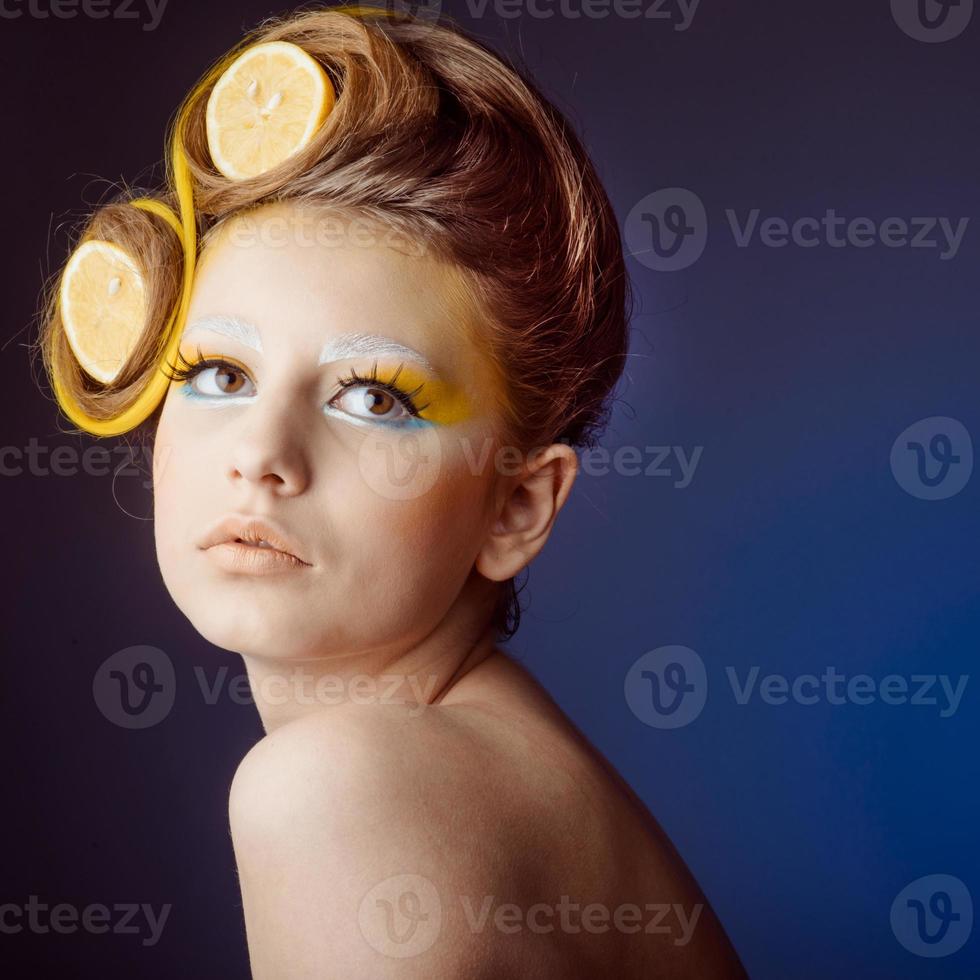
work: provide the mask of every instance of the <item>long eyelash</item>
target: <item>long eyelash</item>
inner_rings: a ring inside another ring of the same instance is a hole
[[[167,361],[165,367],[160,370],[172,381],[183,382],[189,381],[204,370],[211,367],[222,367],[229,368],[234,371],[244,373],[242,368],[238,365],[221,358],[205,358],[200,346],[197,346],[197,359],[189,362],[178,349],[175,363]]]
[[[184,381],[191,377],[191,373],[197,364],[201,362],[204,358],[200,346],[197,346],[197,361],[193,362],[187,360],[178,348],[176,354],[176,358],[174,362],[168,360],[165,365],[161,370],[171,381]]]
[[[381,380],[378,376],[378,363],[376,360],[369,375],[365,376],[358,374],[353,368],[347,376],[338,380],[342,389],[362,385],[367,385],[385,390],[394,397],[414,416],[418,416],[432,403],[428,402],[420,406],[415,405],[414,398],[425,386],[424,382],[418,385],[415,389],[408,391],[398,387],[396,383],[399,375],[402,371],[404,364],[399,365],[389,381]]]

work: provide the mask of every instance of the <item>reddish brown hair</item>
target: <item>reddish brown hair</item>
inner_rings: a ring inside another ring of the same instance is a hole
[[[325,68],[339,96],[313,143],[268,173],[247,181],[231,182],[214,168],[208,150],[204,113],[212,85],[197,85],[184,104],[184,150],[189,161],[200,232],[261,203],[286,200],[325,206],[378,221],[418,241],[458,267],[483,316],[483,342],[507,388],[504,434],[508,443],[525,450],[560,440],[574,446],[592,446],[608,416],[611,394],[625,364],[631,299],[617,219],[586,151],[565,118],[518,69],[449,22],[429,23],[344,7],[308,10],[266,21],[234,47],[236,52],[256,42],[279,40],[299,44]],[[162,219],[119,200],[101,208],[89,219],[81,237],[114,240],[138,257],[150,283],[151,323],[115,384],[102,387],[83,374],[70,352],[54,303],[50,303],[39,343],[49,372],[53,366],[80,406],[95,418],[111,418],[133,402],[159,364],[166,318],[180,290],[182,255],[177,235]],[[502,586],[494,621],[499,640],[515,633],[521,613],[513,580]],[[171,174],[159,198],[178,210]]]

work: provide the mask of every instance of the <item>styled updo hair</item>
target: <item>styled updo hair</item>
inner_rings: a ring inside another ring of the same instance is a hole
[[[586,152],[566,118],[520,72],[450,21],[420,22],[375,8],[331,7],[267,19],[206,72],[176,113],[172,138],[180,141],[192,184],[196,231],[200,237],[228,218],[267,202],[293,202],[331,208],[389,226],[457,267],[481,314],[482,342],[507,390],[503,421],[505,444],[526,450],[560,441],[576,447],[592,447],[608,419],[613,389],[624,368],[632,303],[617,218]],[[206,131],[206,101],[223,70],[248,45],[283,40],[300,46],[326,69],[338,99],[312,142],[271,171],[238,182],[224,177],[211,162]],[[68,343],[55,302],[48,302],[39,342],[46,370],[92,419],[111,419],[132,405],[160,367],[168,319],[181,294],[185,262],[179,231],[157,214],[131,206],[125,194],[89,217],[77,242],[104,238],[123,247],[137,260],[148,286],[149,325],[115,381],[103,386],[81,370]],[[513,636],[521,617],[514,579],[502,584],[493,623],[499,640]],[[172,165],[157,200],[181,213]],[[155,430],[159,407],[141,427]]]

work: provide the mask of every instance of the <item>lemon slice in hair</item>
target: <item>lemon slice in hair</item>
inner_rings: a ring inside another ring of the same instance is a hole
[[[68,261],[62,277],[59,296],[61,317],[67,339],[82,368],[92,377],[106,385],[115,380],[141,336],[147,313],[147,288],[140,270],[128,252],[113,243],[100,240],[90,240],[77,248]]]
[[[212,160],[222,174],[232,180],[250,179],[277,166],[310,142],[336,101],[334,88],[323,68],[300,46],[287,42],[266,42],[249,47],[222,74],[209,96],[206,114],[207,137]]]

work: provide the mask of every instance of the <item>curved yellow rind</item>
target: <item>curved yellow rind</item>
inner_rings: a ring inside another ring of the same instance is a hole
[[[198,241],[189,166],[183,148],[183,135],[190,107],[196,104],[199,98],[252,44],[246,38],[216,63],[184,101],[173,128],[170,159],[170,176],[177,193],[180,214],[176,215],[168,206],[152,198],[140,198],[129,203],[164,219],[181,239],[184,256],[183,284],[180,300],[164,332],[164,345],[161,359],[153,376],[132,405],[112,419],[98,419],[86,414],[58,378],[56,365],[51,365],[52,384],[57,401],[64,414],[79,428],[95,436],[110,437],[123,434],[137,427],[149,417],[161,402],[170,384],[170,379],[164,370],[167,363],[174,361],[189,306],[197,257]],[[335,8],[340,12],[357,17],[377,16],[394,17],[386,8],[351,6]]]
[[[180,221],[166,205],[151,199],[140,199],[130,203],[163,217],[181,238],[184,252],[184,278],[181,299],[164,333],[164,350],[162,359],[151,379],[132,405],[112,419],[97,419],[87,414],[64,387],[54,370],[52,379],[55,395],[63,411],[76,426],[96,436],[109,437],[122,434],[135,428],[149,417],[165,395],[170,379],[162,369],[166,363],[173,360],[179,340],[183,321],[189,302],[197,250],[195,226],[193,216],[192,191],[186,160],[179,145],[174,146],[174,163],[178,196],[184,221]]]

